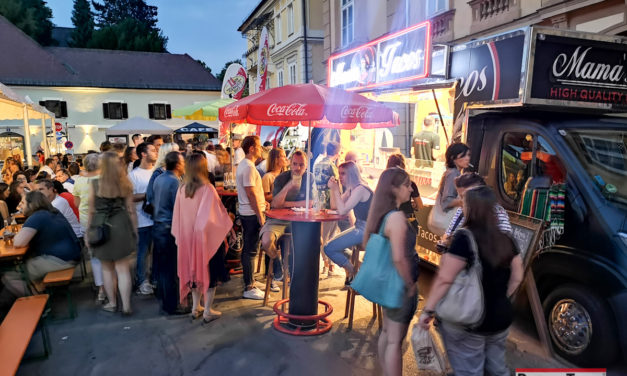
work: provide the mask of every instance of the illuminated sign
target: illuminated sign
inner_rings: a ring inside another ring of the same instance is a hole
[[[431,34],[430,29],[430,23],[427,21],[392,34],[379,38],[368,43],[350,50],[333,55],[328,59],[328,77],[327,82],[329,87],[339,87],[349,90],[365,89],[411,81],[426,77],[429,71]]]

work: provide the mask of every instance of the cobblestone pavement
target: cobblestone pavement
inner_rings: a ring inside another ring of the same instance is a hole
[[[347,319],[343,319],[346,294],[342,289],[344,277],[322,278],[320,285],[320,299],[330,302],[335,309],[330,318],[335,322],[330,333],[314,337],[294,337],[277,332],[271,325],[275,316],[271,308],[261,306],[261,302],[241,299],[241,278],[237,276],[218,289],[215,308],[223,312],[223,317],[205,326],[197,320],[192,322],[187,316],[168,317],[160,314],[157,302],[153,297],[133,297],[134,316],[127,317],[102,311],[94,302],[94,296],[87,282],[71,287],[77,303],[79,315],[75,320],[48,324],[53,354],[46,360],[23,363],[17,375],[249,375],[374,375],[382,374],[376,356],[377,323],[372,317],[372,304],[357,296],[353,331],[347,331]],[[544,359],[533,344],[535,340],[514,329],[507,345],[507,362],[512,370],[518,367],[561,367],[560,363],[551,359]],[[418,372],[410,345],[407,341],[404,347],[404,375],[414,375]],[[29,352],[36,351],[40,341],[36,335]],[[272,293],[271,304],[280,298],[280,293]]]

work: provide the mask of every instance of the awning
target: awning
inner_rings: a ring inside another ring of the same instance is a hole
[[[176,130],[174,133],[181,134],[194,134],[213,133],[218,134],[218,129],[213,127],[208,126],[197,122],[193,122]]]
[[[210,101],[201,102],[173,110],[172,115],[173,117],[184,118],[188,120],[216,120],[218,116],[218,109],[236,101],[233,99],[228,98],[224,99],[218,99]]]
[[[155,121],[139,117],[135,117],[121,122],[107,129],[106,130],[106,135],[121,135],[144,134],[164,135],[173,133],[170,128]]]

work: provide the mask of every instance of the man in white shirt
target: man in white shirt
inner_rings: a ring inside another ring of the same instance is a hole
[[[233,134],[232,138],[232,142],[234,151],[234,165],[237,167],[241,161],[245,158],[246,158],[246,154],[242,147],[241,148],[242,142],[242,135],[238,134]],[[262,151],[259,151],[259,156],[257,157],[258,159],[261,155]],[[254,159],[253,164],[257,161],[255,160]]]
[[[157,157],[156,146],[147,143],[143,143],[138,145],[136,149],[137,155],[140,159],[140,163],[138,167],[132,170],[129,174],[129,178],[133,185],[133,200],[136,204],[136,209],[138,225],[137,264],[136,269],[136,283],[138,287],[138,294],[149,295],[153,293],[153,288],[148,279],[148,268],[146,264],[146,259],[152,238],[151,234],[152,232],[153,221],[150,215],[145,212],[142,208],[145,198],[147,189]]]
[[[55,175],[54,171],[56,168],[57,162],[52,158],[48,158],[45,160],[45,164],[44,166],[40,168],[39,172],[45,172],[49,175],[48,178],[51,179],[55,179],[56,175]]]
[[[215,175],[215,170],[219,163],[215,154],[214,147],[213,143],[201,142],[199,145],[199,149],[203,151],[207,159],[208,165],[208,171]]]
[[[81,226],[76,215],[70,206],[67,200],[57,194],[54,189],[54,184],[52,180],[48,179],[36,180],[37,190],[41,192],[62,215],[64,216],[71,226],[77,238],[82,238],[84,234]]]
[[[241,262],[243,269],[243,277],[245,286],[243,294],[243,298],[261,300],[264,298],[264,292],[254,286],[253,271],[253,261],[256,255],[259,238],[259,231],[265,222],[265,217],[266,203],[262,186],[261,177],[255,167],[254,163],[261,155],[262,148],[259,137],[255,136],[247,136],[242,143],[242,148],[245,153],[245,158],[239,163],[236,173],[236,182],[238,194],[240,221],[242,222],[244,243],[241,255]]]

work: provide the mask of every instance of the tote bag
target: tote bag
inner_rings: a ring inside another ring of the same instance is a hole
[[[430,213],[428,219],[428,226],[430,231],[436,235],[441,236],[445,234],[450,224],[450,223],[456,212],[455,207],[447,211],[443,211],[441,204],[440,205],[441,197],[439,193],[436,197],[435,203]]]
[[[388,217],[393,211],[390,211],[384,218],[381,224],[379,232],[371,235],[366,246],[364,260],[358,272],[350,286],[356,291],[367,299],[380,305],[387,308],[401,308],[405,292],[405,284],[393,263],[391,252],[391,246],[388,238],[383,235],[386,222]]]
[[[474,256],[474,261],[470,267],[462,270],[456,277],[453,283],[445,295],[438,303],[435,310],[437,317],[446,322],[462,326],[473,328],[481,324],[484,316],[484,298],[481,280],[482,276],[482,269],[475,240],[472,232],[464,228],[461,228],[455,231],[463,231],[467,236],[470,241],[470,245]]]

